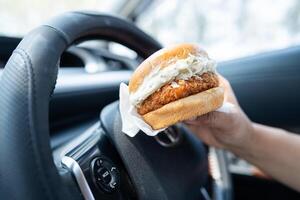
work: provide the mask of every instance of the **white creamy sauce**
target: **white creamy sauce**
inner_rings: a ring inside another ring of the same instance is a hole
[[[174,88],[178,88],[179,86],[179,84],[177,82],[173,81],[172,80],[171,87]]]
[[[162,69],[156,67],[149,75],[145,77],[143,82],[135,92],[130,94],[130,102],[135,106],[139,104],[149,96],[164,85],[174,80],[179,80],[181,79],[186,80],[190,78],[195,75],[200,75],[206,72],[211,72],[215,73],[216,64],[215,61],[203,55],[197,56],[193,55],[189,55],[187,58],[179,60],[172,64]],[[174,85],[171,87],[179,87]]]

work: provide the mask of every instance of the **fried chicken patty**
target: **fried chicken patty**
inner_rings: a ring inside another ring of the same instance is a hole
[[[218,86],[218,78],[216,74],[208,72],[203,74],[200,76],[194,76],[187,80],[175,80],[171,83],[165,85],[152,94],[137,107],[137,110],[140,115],[143,115],[147,113],[157,109],[169,103],[185,97],[199,93],[204,91]]]

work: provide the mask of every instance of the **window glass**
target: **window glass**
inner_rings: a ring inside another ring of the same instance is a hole
[[[226,60],[258,53],[264,51],[268,51],[300,44],[300,0],[199,0],[156,0],[137,20],[138,25],[144,30],[160,41],[164,45],[169,45],[182,42],[196,42],[202,45],[210,54],[214,58],[218,60]]]
[[[13,0],[0,0],[0,35],[9,36],[22,36],[35,27],[44,22],[50,18],[64,12],[75,10],[90,10],[103,12],[110,13],[115,13],[124,2],[124,0],[81,0],[83,1],[75,0]]]

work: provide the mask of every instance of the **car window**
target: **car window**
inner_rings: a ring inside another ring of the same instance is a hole
[[[164,45],[168,45],[181,42],[197,42],[207,49],[212,57],[219,60],[226,60],[258,53],[260,52],[283,48],[300,44],[300,0],[239,0],[187,0],[175,0],[171,1],[167,0],[156,0],[148,9],[141,14],[137,20],[137,25],[156,38]]]
[[[85,0],[81,1],[71,0],[61,0],[57,1],[49,0],[0,0],[0,36],[10,36],[14,37],[18,36],[22,36],[35,27],[52,17],[67,11],[76,10],[90,10],[103,12],[108,13],[116,13],[119,8],[126,0],[111,0],[107,1],[101,0]]]

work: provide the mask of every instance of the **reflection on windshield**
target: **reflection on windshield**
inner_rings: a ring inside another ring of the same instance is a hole
[[[138,25],[143,29],[159,40],[162,44],[167,45],[183,42],[198,42],[206,48],[211,56],[219,60],[224,60],[256,53],[269,50],[287,47],[296,44],[300,44],[300,0],[250,0],[233,0],[229,1],[217,0],[208,1],[198,0],[175,0],[171,1],[167,0],[159,0],[152,4],[152,7],[147,9],[138,19]]]
[[[164,45],[169,45],[182,42],[198,42],[207,49],[212,57],[218,60],[225,60],[257,53],[259,52],[282,48],[300,44],[300,0],[232,0],[228,1],[220,0],[213,0],[209,1],[205,0],[157,0],[146,4],[145,8],[137,18],[137,25],[158,40]],[[53,4],[53,0],[45,0],[41,1],[35,0],[0,0],[0,35],[13,36],[22,36],[33,28],[51,17],[70,10],[91,10],[116,14],[121,14],[120,10],[126,5],[127,7],[143,2],[143,0],[99,0],[70,1],[63,0]]]
[[[41,0],[43,1],[35,0],[0,0],[0,35],[13,36],[22,36],[33,28],[49,19],[51,17],[67,11],[76,10],[90,10],[103,12],[110,13],[116,13],[119,8],[122,4],[124,0],[85,0],[83,1],[61,0],[58,2],[51,0]]]

